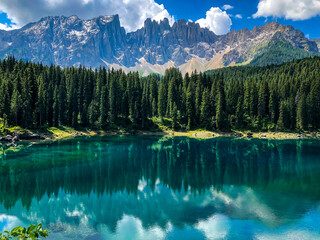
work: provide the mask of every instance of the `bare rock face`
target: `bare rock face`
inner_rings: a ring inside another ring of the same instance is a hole
[[[11,31],[0,31],[0,57],[3,58],[14,55],[16,58],[36,62],[41,62],[46,65],[55,64],[65,67],[81,65],[96,68],[102,66],[123,68],[127,70],[140,70],[152,66],[153,71],[157,71],[157,66],[164,66],[173,65],[177,67],[184,66],[184,69],[195,70],[187,66],[189,62],[197,62],[196,66],[198,71],[203,71],[220,66],[227,66],[233,64],[250,62],[256,55],[262,53],[268,43],[279,40],[289,42],[292,46],[312,52],[318,52],[318,48],[316,43],[307,39],[301,31],[295,29],[291,26],[283,26],[276,22],[268,23],[261,27],[255,27],[251,32],[246,28],[239,31],[232,31],[225,35],[218,36],[206,28],[201,28],[199,24],[180,20],[170,26],[168,19],[158,22],[147,19],[142,28],[134,32],[126,33],[120,23],[118,14],[113,16],[101,16],[88,20],[82,20],[75,16],[66,17],[62,16],[56,17],[46,17],[37,22],[29,24],[20,29]],[[163,67],[157,72],[163,74]]]

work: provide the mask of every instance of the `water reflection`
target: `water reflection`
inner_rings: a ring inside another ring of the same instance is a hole
[[[124,137],[104,137],[100,138],[85,138],[21,147],[19,151],[5,151],[2,158],[0,172],[0,218],[0,229],[18,221],[27,224],[31,222],[42,222],[52,230],[51,239],[67,238],[76,239],[180,239],[222,239],[275,239],[278,235],[284,239],[294,235],[302,239],[320,239],[319,231],[320,223],[320,168],[319,157],[320,143],[316,141],[279,141],[245,140],[226,138],[200,141],[186,138]]]

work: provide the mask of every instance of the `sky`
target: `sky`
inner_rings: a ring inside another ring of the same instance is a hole
[[[255,26],[261,26],[270,21],[277,21],[282,24],[287,25],[291,25],[300,30],[309,38],[313,38],[320,37],[320,0],[32,0],[28,1],[24,0],[0,0],[0,29],[9,30],[21,27],[30,22],[35,22],[46,16],[53,16],[62,15],[67,16],[76,15],[83,19],[88,19],[103,15],[119,14],[121,23],[128,33],[142,27],[145,19],[150,18],[159,21],[166,17],[171,24],[180,19],[184,19],[198,23],[203,27],[207,27],[218,35],[225,34],[231,30],[239,30],[246,27],[250,30]]]

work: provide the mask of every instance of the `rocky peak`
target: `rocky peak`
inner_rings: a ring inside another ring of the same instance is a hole
[[[183,46],[188,47],[192,46],[197,43],[202,42],[208,42],[206,43],[214,42],[217,38],[217,37],[213,32],[206,28],[201,28],[199,24],[198,23],[190,22],[187,23],[186,20],[180,20],[176,22],[175,22],[172,28],[180,42]]]
[[[104,65],[132,70],[149,69],[145,72],[156,71],[160,68],[159,73],[163,73],[165,68],[174,65],[183,69],[202,71],[231,64],[249,62],[256,55],[266,51],[266,47],[270,42],[282,40],[288,42],[293,46],[318,53],[318,48],[315,42],[307,39],[301,31],[295,29],[291,26],[284,26],[276,22],[268,23],[260,27],[254,27],[251,32],[247,28],[237,31],[233,30],[227,34],[218,36],[206,28],[201,28],[199,24],[182,20],[177,21],[171,27],[167,18],[159,22],[151,19],[146,19],[142,28],[134,32],[126,33],[120,22],[118,14],[111,16],[101,16],[84,21],[76,16],[56,16],[46,17],[37,22],[28,24],[20,29],[9,31],[0,31],[0,58],[13,55],[17,58],[48,64],[57,64],[63,67],[83,65],[93,67]]]

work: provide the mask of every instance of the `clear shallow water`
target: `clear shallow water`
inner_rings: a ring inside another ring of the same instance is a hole
[[[296,140],[292,141],[244,140],[228,138],[201,140],[184,138],[134,137],[97,137],[93,138],[80,138],[49,143],[23,144],[14,149],[2,146],[0,158],[0,231],[16,226],[42,222],[51,232],[49,239],[241,239],[320,239],[320,141]]]

